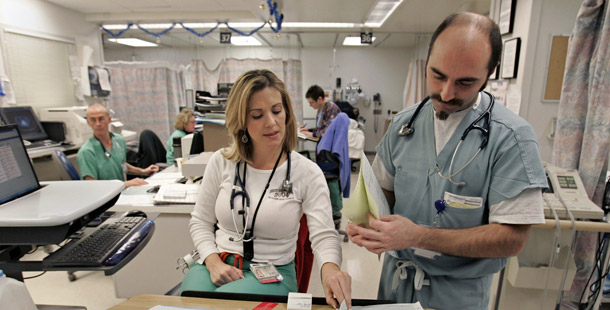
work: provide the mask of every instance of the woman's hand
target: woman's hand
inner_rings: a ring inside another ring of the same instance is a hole
[[[323,265],[321,270],[322,276],[322,283],[327,303],[335,308],[339,307],[345,299],[348,309],[351,309],[351,277],[347,272],[342,272],[336,264],[328,262]]]
[[[227,283],[238,280],[244,278],[243,271],[233,266],[228,265],[222,261],[217,253],[209,255],[205,260],[205,264],[210,274],[210,279],[213,284],[217,286],[221,286]]]

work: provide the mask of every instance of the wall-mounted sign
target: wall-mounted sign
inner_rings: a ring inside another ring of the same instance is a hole
[[[231,42],[231,32],[221,32],[220,35],[220,43],[223,44],[230,44]]]

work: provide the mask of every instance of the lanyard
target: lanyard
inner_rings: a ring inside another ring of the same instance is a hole
[[[264,197],[272,179],[281,158],[283,153],[283,148],[275,164],[271,174],[268,180],[257,204],[250,229],[246,229],[246,231],[243,242],[243,249],[244,255],[243,257],[247,260],[251,260],[254,255],[253,242],[254,244],[253,231],[258,211]],[[245,191],[246,179],[246,171],[247,163],[244,166],[244,176],[243,185]],[[247,223],[244,223],[244,228],[247,228]]]

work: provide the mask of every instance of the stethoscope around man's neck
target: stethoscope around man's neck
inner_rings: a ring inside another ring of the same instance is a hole
[[[97,139],[100,143],[101,146],[104,153],[105,158],[107,158],[107,159],[111,157],[111,154],[109,150],[104,146],[102,142],[98,137],[94,135],[95,139]],[[110,140],[112,144],[112,139],[114,136],[114,134],[110,132],[109,131]]]
[[[495,102],[495,99],[493,95],[485,91],[482,91],[490,97],[490,103],[485,111],[465,129],[453,153],[449,168],[449,174],[445,177],[441,172],[437,164],[434,169],[441,178],[449,180],[452,184],[460,186],[466,185],[466,182],[455,182],[452,178],[456,176],[468,166],[476,157],[487,144],[489,139],[490,124],[491,118],[491,112]],[[477,151],[469,161],[461,168],[454,173],[452,173],[454,161],[457,153],[460,148],[462,143],[472,129],[481,131],[482,137],[482,141]],[[402,125],[398,132],[398,136],[410,136],[414,131],[413,124],[419,113],[430,97],[426,97],[418,106],[407,124]],[[483,126],[476,124],[482,120],[484,120]]]
[[[260,206],[283,154],[285,150],[282,150],[275,164],[254,212],[251,225],[249,229],[247,227],[249,219],[250,199],[246,189],[246,178],[247,164],[244,162],[243,175],[243,180],[240,175],[240,170],[241,162],[236,163],[234,183],[232,187],[230,202],[231,213],[237,238],[231,237],[228,240],[235,242],[239,242],[243,241],[244,245],[244,259],[251,260],[253,256],[253,241],[255,237],[253,233],[256,219]],[[291,161],[290,152],[286,152],[287,156],[287,170],[285,179],[280,187],[280,192],[288,194],[292,193],[292,185],[290,181]],[[235,216],[234,209],[235,211],[234,201],[238,196],[242,196],[242,209],[236,212],[242,216],[242,221],[243,231],[240,233]]]

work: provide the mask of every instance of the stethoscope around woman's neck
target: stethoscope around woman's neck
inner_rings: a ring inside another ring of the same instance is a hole
[[[230,202],[231,213],[237,238],[231,237],[228,240],[235,242],[239,242],[243,241],[244,253],[244,258],[250,261],[253,257],[253,240],[256,238],[253,234],[256,219],[260,206],[283,154],[285,150],[282,150],[276,161],[272,171],[259,200],[252,219],[252,223],[249,229],[247,227],[249,219],[250,199],[246,189],[246,178],[247,164],[244,162],[243,175],[243,181],[239,171],[242,162],[236,163],[234,183],[232,187]],[[280,187],[280,192],[287,194],[292,193],[292,183],[290,182],[291,160],[290,152],[287,152],[287,170],[285,179]],[[242,209],[236,212],[242,216],[242,221],[243,231],[240,233],[235,217],[234,208],[235,210],[234,201],[238,196],[242,196]]]
[[[490,97],[490,103],[485,111],[465,129],[453,153],[449,168],[449,174],[446,176],[441,173],[440,168],[436,165],[435,170],[441,178],[449,180],[452,184],[460,186],[466,185],[466,182],[455,182],[452,178],[456,176],[468,166],[476,157],[487,144],[489,139],[490,124],[491,118],[491,112],[495,102],[495,99],[493,95],[485,91],[482,91]],[[457,153],[468,134],[472,130],[479,130],[482,135],[482,141],[477,151],[469,161],[461,168],[454,173],[452,173],[454,161]],[[407,124],[402,125],[398,132],[398,136],[410,136],[414,131],[413,124],[419,113],[430,97],[426,97],[418,106]],[[482,120],[484,120],[483,126],[476,124]]]

